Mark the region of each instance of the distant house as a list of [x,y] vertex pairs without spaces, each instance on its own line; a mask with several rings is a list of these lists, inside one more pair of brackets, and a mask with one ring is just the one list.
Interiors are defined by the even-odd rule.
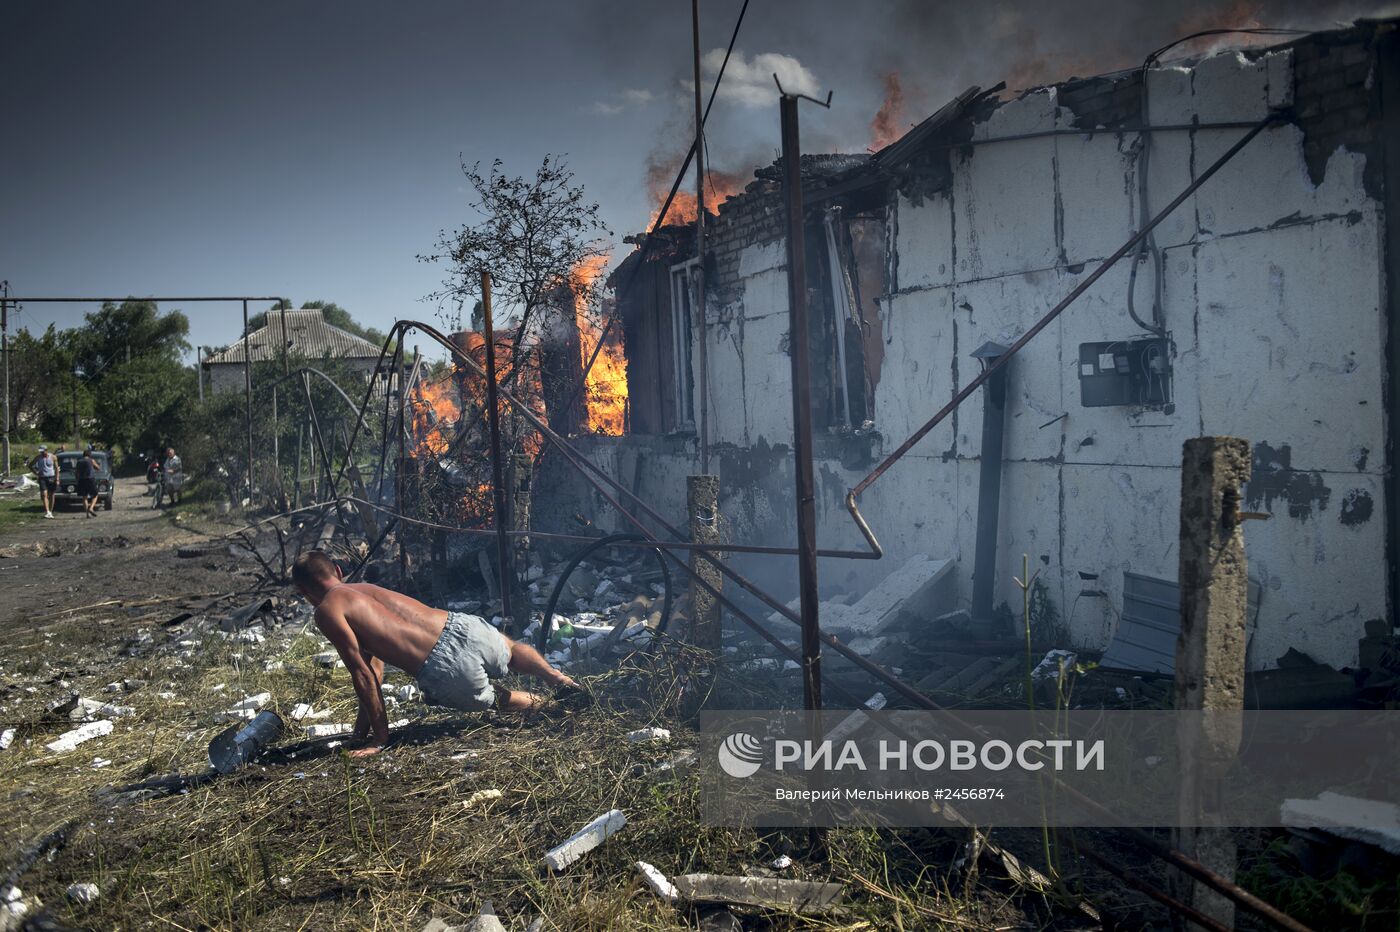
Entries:
[[333,357],[363,372],[366,378],[374,371],[382,347],[347,331],[329,324],[319,308],[281,311],[269,311],[266,325],[252,332],[245,341],[241,339],[222,351],[206,357],[202,364],[209,388],[214,391],[243,388],[245,344],[253,363],[282,360],[284,348],[291,358],[314,361]]

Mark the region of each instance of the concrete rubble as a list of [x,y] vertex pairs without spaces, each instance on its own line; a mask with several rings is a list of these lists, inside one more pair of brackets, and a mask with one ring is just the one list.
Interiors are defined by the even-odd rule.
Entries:
[[636,861],[635,866],[652,892],[669,902],[675,902],[679,900],[679,893],[674,884],[660,871],[648,862],[642,861]]
[[730,904],[802,912],[822,912],[838,905],[844,895],[844,885],[837,883],[822,883],[763,877],[718,875],[705,873],[676,876],[674,883],[681,897],[688,902]]
[[333,714],[331,709],[316,711],[312,705],[308,703],[297,703],[289,713],[291,718],[295,721],[314,720],[326,718]]
[[337,723],[335,724],[320,724],[305,726],[305,734],[310,738],[331,737],[351,733],[355,727],[351,724]]
[[[951,574],[954,564],[952,559],[934,559],[919,553],[887,576],[851,605],[837,599],[822,601],[819,607],[821,629],[843,639],[866,638],[862,653],[877,650],[886,643],[877,639],[903,626],[936,617],[942,595],[941,585]],[[790,640],[796,641],[795,630],[780,613],[774,612],[768,618]],[[795,600],[787,604],[795,612],[801,605]]]
[[614,809],[597,817],[572,836],[548,852],[543,859],[544,866],[553,871],[560,871],[603,843],[606,839],[624,827],[627,821],[623,811]]
[[111,734],[115,725],[109,720],[100,720],[89,723],[65,733],[58,738],[44,745],[48,750],[55,753],[66,753],[75,749],[78,745],[95,738]]
[[1400,855],[1400,807],[1394,803],[1360,798],[1328,791],[1322,793],[1315,799],[1287,799],[1281,807],[1281,821],[1286,825],[1301,828],[1314,828],[1342,838],[1376,846],[1393,855]]

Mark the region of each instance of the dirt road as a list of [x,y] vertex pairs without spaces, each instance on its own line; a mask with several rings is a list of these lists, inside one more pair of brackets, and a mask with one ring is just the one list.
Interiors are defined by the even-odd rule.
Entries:
[[[35,497],[24,522],[0,533],[0,646],[29,630],[42,615],[52,621],[62,612],[105,600],[147,600],[176,595],[217,594],[248,586],[247,565],[228,555],[226,542],[215,542],[207,528],[200,532],[189,527],[181,506],[153,511],[143,480],[119,480],[112,511],[99,510],[96,518],[86,518],[80,506],[58,510],[54,519],[45,519]],[[176,555],[179,549],[212,551],[206,556],[184,559]]]

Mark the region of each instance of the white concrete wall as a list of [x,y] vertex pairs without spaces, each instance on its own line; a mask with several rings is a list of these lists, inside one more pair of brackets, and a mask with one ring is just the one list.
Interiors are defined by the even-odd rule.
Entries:
[[[1250,572],[1264,587],[1250,665],[1268,668],[1291,645],[1333,665],[1354,664],[1365,619],[1387,615],[1385,587],[1382,234],[1380,207],[1362,187],[1363,156],[1337,151],[1318,187],[1309,181],[1296,126],[1268,129],[1159,228],[1156,242],[1164,249],[1163,316],[1175,342],[1173,411],[1080,406],[1077,345],[1142,335],[1125,312],[1128,266],[1121,262],[1019,355],[1010,376],[996,599],[1018,607],[1021,554],[1029,554],[1077,645],[1103,648],[1117,625],[1124,571],[1176,579],[1180,445],[1198,434],[1232,434],[1291,453],[1291,468],[1309,472],[1288,495],[1258,486],[1250,494],[1274,518],[1246,525]],[[1138,226],[1136,134],[1105,132],[990,143],[1001,136],[1074,128],[1051,88],[1005,104],[977,129],[973,147],[952,154],[952,189],[915,203],[900,197],[892,213],[896,279],[881,303],[887,354],[874,401],[882,455],[898,445],[976,373],[970,353],[987,339],[1009,344],[1089,273]],[[783,243],[750,246],[741,261],[742,295],[728,305],[709,307],[712,440],[735,541],[793,542],[790,461],[768,467],[741,452],[792,442]],[[880,564],[824,560],[823,589],[862,588],[917,552],[957,558],[960,594],[970,595],[980,447],[981,397],[975,394],[862,497],[862,509],[889,554]],[[1291,95],[1290,52],[1278,52],[1251,63],[1231,52],[1149,77],[1149,115],[1156,124],[1258,120]],[[1156,134],[1148,172],[1151,210],[1162,208],[1244,132],[1239,128]],[[820,544],[855,547],[860,540],[841,503],[846,489],[863,476],[828,457],[817,462]],[[661,467],[653,456],[646,475],[672,507],[693,461]],[[1096,573],[1109,598],[1078,598],[1081,571]],[[1152,272],[1143,265],[1137,288],[1139,314],[1150,313]],[[791,562],[771,576],[791,581]]]

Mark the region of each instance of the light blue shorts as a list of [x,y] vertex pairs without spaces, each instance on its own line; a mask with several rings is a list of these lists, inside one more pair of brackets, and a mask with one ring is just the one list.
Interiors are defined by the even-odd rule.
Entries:
[[426,704],[470,712],[483,711],[495,704],[495,690],[489,680],[507,675],[510,658],[509,646],[504,636],[481,617],[463,613],[450,613],[440,638],[428,655],[416,678]]

